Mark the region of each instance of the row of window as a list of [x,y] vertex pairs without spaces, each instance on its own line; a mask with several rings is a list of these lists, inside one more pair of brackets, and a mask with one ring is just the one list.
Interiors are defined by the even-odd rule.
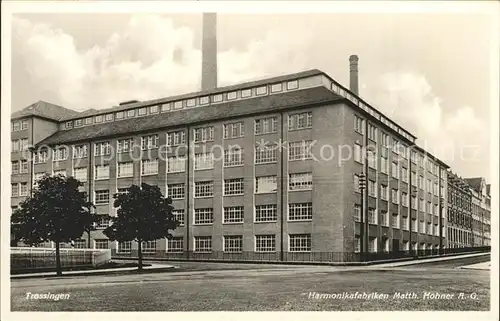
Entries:
[[12,132],[22,131],[23,130],[27,130],[28,128],[28,120],[23,120],[19,121],[15,121],[11,123],[12,128]]
[[[401,216],[397,213],[393,213],[389,217],[388,211],[380,211],[380,218],[377,214],[377,210],[374,208],[368,208],[368,223],[376,225],[380,223],[380,225],[385,226],[390,226],[394,228],[400,228],[405,230],[409,230],[409,220],[407,216]],[[438,224],[433,224],[430,216],[427,222],[421,220],[417,226],[417,219],[412,219],[412,231],[417,232],[424,233],[437,236],[439,235],[439,228]],[[355,222],[361,222],[361,209],[360,205],[355,205],[354,210],[354,218]]]
[[[435,250],[439,249],[439,245],[430,243],[422,243],[412,242],[412,248],[414,251],[421,250]],[[368,251],[373,253],[379,251],[378,246],[378,241],[377,237],[369,237],[368,244]],[[390,250],[390,238],[382,238],[382,251],[389,252]],[[360,252],[361,244],[359,235],[355,235],[354,244],[354,252],[358,253]],[[410,245],[408,240],[402,240],[402,246],[401,250],[406,251],[410,250]]]
[[29,191],[29,187],[27,182],[21,182],[19,183],[11,183],[11,196],[14,197],[24,196],[28,196]]
[[14,152],[23,151],[28,150],[29,145],[28,144],[28,139],[26,138],[20,138],[22,139],[12,140],[11,143],[11,151]]
[[29,165],[27,160],[22,160],[18,161],[12,161],[11,164],[11,170],[12,174],[21,174],[28,173],[28,167]]
[[146,107],[142,107],[133,109],[89,117],[72,121],[68,121],[64,124],[66,129],[70,129],[74,127],[80,127],[86,125],[98,124],[106,122],[111,122],[115,120],[120,120],[143,116],[158,114],[160,112],[168,112],[174,110],[180,110],[184,108],[191,108],[201,106],[205,106],[216,103],[220,103],[224,101],[230,101],[249,98],[253,96],[262,96],[271,93],[278,93],[284,90],[295,90],[299,88],[299,80],[287,81],[286,86],[281,83],[260,86],[255,88],[251,88],[225,93],[216,94],[209,96],[198,97]]

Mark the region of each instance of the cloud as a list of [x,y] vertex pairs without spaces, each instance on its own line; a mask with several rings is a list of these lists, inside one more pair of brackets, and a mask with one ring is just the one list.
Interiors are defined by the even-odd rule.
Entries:
[[[132,99],[147,100],[199,90],[201,82],[201,53],[198,44],[194,43],[193,31],[186,27],[175,27],[171,19],[153,15],[136,15],[131,18],[125,28],[109,37],[105,44],[84,50],[78,50],[72,35],[46,24],[35,23],[19,18],[13,19],[13,52],[20,57],[33,83],[45,90],[54,93],[60,105],[79,110],[90,108],[97,109],[111,107],[121,101]],[[264,38],[249,43],[244,51],[232,49],[218,53],[219,72],[219,85],[228,85],[247,80],[291,72],[304,69],[307,62],[306,50],[310,35],[301,28],[281,28],[270,30]],[[293,38],[283,35],[294,34]]]
[[487,122],[477,116],[471,106],[457,106],[450,112],[444,112],[443,105],[444,101],[434,93],[426,77],[419,72],[400,71],[386,73],[372,78],[367,86],[367,98],[382,112],[418,137],[417,144],[452,166],[454,171],[458,170],[463,175],[477,175],[478,166],[483,166],[489,158],[489,135]]

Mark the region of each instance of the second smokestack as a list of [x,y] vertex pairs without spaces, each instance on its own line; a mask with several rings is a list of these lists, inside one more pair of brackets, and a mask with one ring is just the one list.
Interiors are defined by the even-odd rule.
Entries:
[[354,94],[359,95],[358,78],[358,63],[359,59],[357,55],[352,55],[349,57],[350,75],[350,89]]
[[216,13],[203,13],[202,48],[202,91],[215,89],[217,85],[217,18]]

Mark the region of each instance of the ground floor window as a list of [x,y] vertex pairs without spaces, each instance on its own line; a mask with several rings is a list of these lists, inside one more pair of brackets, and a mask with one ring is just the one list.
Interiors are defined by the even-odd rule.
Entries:
[[146,241],[142,242],[142,252],[145,253],[152,253],[156,252],[156,240],[152,240],[154,241]]
[[95,242],[95,249],[109,249],[109,240],[107,239],[96,239]]
[[175,237],[167,241],[167,252],[174,253],[182,253],[183,251],[183,237]]
[[118,246],[117,251],[119,253],[131,253],[132,243],[131,241],[127,241],[123,242],[118,242]]
[[293,235],[289,235],[289,251],[292,252],[310,252],[311,250],[311,235],[309,234],[297,234]]

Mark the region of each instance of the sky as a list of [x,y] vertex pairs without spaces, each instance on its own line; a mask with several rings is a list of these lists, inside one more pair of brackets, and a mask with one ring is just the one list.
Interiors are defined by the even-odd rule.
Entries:
[[[349,84],[349,54],[359,55],[360,96],[416,136],[418,144],[445,162],[462,177],[490,176],[490,71],[494,66],[490,60],[492,18],[483,14],[438,14],[434,13],[390,14],[319,13],[315,14],[218,14],[218,86],[316,68],[322,70],[345,86]],[[12,24],[12,111],[19,110],[40,99],[77,110],[108,108],[130,99],[147,100],[200,90],[201,80],[201,14],[57,14],[40,13],[36,14],[15,14]]]

